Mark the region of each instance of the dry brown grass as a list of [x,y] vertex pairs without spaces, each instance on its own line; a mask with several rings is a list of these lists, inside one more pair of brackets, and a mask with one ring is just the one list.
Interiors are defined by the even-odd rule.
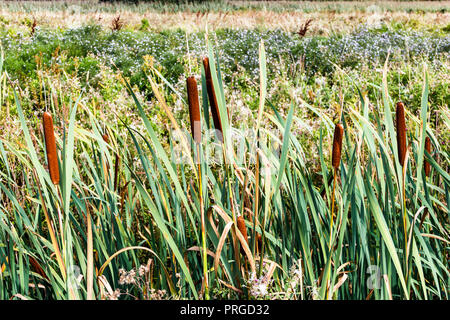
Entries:
[[308,35],[327,35],[333,32],[345,32],[350,31],[356,26],[362,23],[375,24],[383,22],[389,23],[394,21],[405,24],[413,23],[415,28],[443,27],[450,23],[450,13],[430,12],[423,13],[387,12],[378,13],[357,11],[352,12],[336,13],[332,11],[321,11],[308,13],[300,12],[280,12],[253,10],[224,13],[209,12],[204,14],[199,14],[194,12],[162,13],[148,11],[142,14],[131,11],[120,11],[112,13],[71,13],[67,11],[39,11],[31,13],[23,12],[10,12],[4,6],[0,10],[0,15],[9,21],[9,25],[21,26],[26,19],[36,18],[37,25],[41,27],[75,27],[90,23],[100,24],[104,29],[109,28],[119,14],[125,28],[138,28],[141,24],[142,19],[147,19],[152,30],[175,29],[179,28],[191,32],[205,30],[206,25],[211,30],[223,28],[244,28],[248,29],[259,28],[268,29],[279,28],[287,31],[298,32],[299,28],[309,20],[313,21],[308,30]]

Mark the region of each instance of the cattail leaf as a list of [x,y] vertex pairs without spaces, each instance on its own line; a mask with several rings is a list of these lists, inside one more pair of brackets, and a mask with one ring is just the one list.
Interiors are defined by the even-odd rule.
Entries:
[[267,91],[267,81],[266,60],[266,56],[265,51],[264,42],[261,38],[261,41],[259,45],[259,57],[260,85],[259,92],[260,90],[259,101],[259,105],[257,118],[256,129],[256,133],[260,129],[261,123]]
[[[422,179],[422,171],[424,159],[425,146],[426,142],[427,134],[427,127],[428,101],[429,86],[428,81],[428,74],[425,67],[424,69],[424,84],[422,93],[421,104],[421,111],[420,116],[421,114],[420,123],[421,123],[420,130],[421,137],[420,138],[419,150],[417,156],[417,182],[420,186]],[[417,185],[415,196],[415,202],[417,202],[419,191],[420,189]]]
[[409,292],[408,292],[400,261],[398,257],[394,243],[383,215],[377,200],[373,194],[373,190],[368,181],[365,181],[365,188],[371,208],[371,211],[379,229],[382,237],[387,248],[390,254],[390,256],[394,264],[396,270],[399,276],[402,287],[406,298],[409,299]]
[[[228,138],[230,128],[225,98],[222,85],[220,85],[221,81],[216,70],[217,70],[214,52],[211,43],[208,43],[208,51],[209,63],[212,81],[215,94],[217,101],[219,112],[221,125],[223,133],[223,140],[225,143],[225,145],[228,145],[229,137]],[[227,151],[229,148],[226,148]]]
[[280,188],[281,181],[284,175],[284,171],[286,166],[288,153],[288,150],[290,142],[290,130],[292,122],[294,106],[292,105],[291,105],[286,122],[285,130],[283,136],[283,142],[279,168],[277,176],[278,177],[276,182],[274,186],[273,192],[275,193],[274,196],[275,197],[277,196],[280,189],[279,186]]
[[[180,198],[187,211],[189,216],[192,217],[192,213],[188,204],[187,198],[179,181],[178,176],[171,164],[169,159],[162,145],[158,139],[154,130],[146,115],[145,114],[141,105],[128,82],[126,82],[129,91],[133,98],[138,109],[140,115],[144,122],[146,128],[150,136],[151,140],[155,147],[158,157],[160,157],[164,164],[171,178],[176,190],[177,194]],[[198,237],[198,232],[194,225],[194,229],[197,239]]]

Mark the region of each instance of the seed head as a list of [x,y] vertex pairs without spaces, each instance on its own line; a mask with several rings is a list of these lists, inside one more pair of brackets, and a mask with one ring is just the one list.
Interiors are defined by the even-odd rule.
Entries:
[[[425,142],[425,149],[430,155],[431,153],[431,141],[429,137],[426,137]],[[425,175],[428,177],[430,174],[431,168],[430,164],[426,159],[424,165]]]
[[341,124],[337,124],[335,127],[334,135],[333,140],[332,161],[332,166],[337,170],[339,166],[341,157],[342,144],[342,140],[344,132],[344,128]]
[[189,111],[191,127],[191,132],[195,142],[200,144],[201,140],[201,127],[200,116],[199,101],[197,83],[194,77],[192,76],[187,78],[187,87],[188,95]]
[[[248,245],[247,230],[245,225],[245,221],[243,217],[242,216],[238,216],[237,219],[237,226],[239,230],[243,236],[247,243]],[[244,254],[246,254],[245,253],[241,245],[241,253]]]

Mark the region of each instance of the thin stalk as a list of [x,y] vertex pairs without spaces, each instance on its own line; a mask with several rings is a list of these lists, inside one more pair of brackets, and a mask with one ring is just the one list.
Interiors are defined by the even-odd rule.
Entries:
[[331,213],[330,232],[330,242],[329,247],[331,251],[332,241],[332,232],[334,219],[335,201],[335,191],[337,179],[337,170],[338,169],[334,168],[333,186],[332,195],[332,206]]
[[89,207],[86,202],[87,217],[86,215],[87,223],[87,300],[93,300],[93,280],[94,274],[93,276],[94,271],[93,252],[93,238],[92,227],[91,214],[89,208]]
[[203,267],[203,272],[205,287],[205,299],[208,300],[210,299],[209,294],[208,277],[207,254],[206,237],[205,218],[203,200],[202,176],[201,165],[200,148],[200,144],[196,143],[197,158],[198,164],[197,162],[198,168],[198,179],[199,197],[201,217],[201,231],[202,235]]

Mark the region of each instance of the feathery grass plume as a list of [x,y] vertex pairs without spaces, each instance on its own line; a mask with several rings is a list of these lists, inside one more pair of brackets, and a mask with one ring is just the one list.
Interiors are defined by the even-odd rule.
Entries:
[[[211,75],[210,65],[209,63],[209,59],[210,58],[206,57],[203,60],[203,66],[204,64],[206,83],[208,96],[213,120],[215,129],[220,131],[221,134],[223,134],[220,116],[218,105],[214,89],[213,82]],[[222,141],[222,137],[218,138]]]
[[406,127],[405,116],[404,105],[402,102],[398,102],[396,106],[396,119],[397,139],[398,155],[400,164],[403,167],[405,163],[406,151]]
[[[237,226],[239,230],[243,236],[247,243],[248,245],[248,241],[247,230],[245,225],[245,221],[243,217],[242,216],[238,216],[237,219]],[[244,256],[245,254],[245,253],[241,245],[241,252]]]
[[188,95],[189,111],[191,127],[191,131],[193,138],[196,143],[201,143],[201,128],[200,115],[199,102],[197,82],[194,76],[187,77],[187,87]]
[[338,169],[341,157],[342,143],[342,141],[344,130],[343,126],[341,124],[337,124],[335,127],[334,135],[333,139],[332,160],[332,164],[333,168]]
[[[430,163],[426,160],[425,159],[424,165],[425,175],[428,177],[430,174],[431,168]],[[431,139],[428,137],[426,137],[425,142],[425,149],[430,155],[431,153]]]
[[43,117],[43,123],[45,140],[47,157],[49,171],[51,179],[54,185],[58,184],[60,180],[58,159],[57,154],[56,144],[54,132],[52,116],[49,112],[44,112]]

